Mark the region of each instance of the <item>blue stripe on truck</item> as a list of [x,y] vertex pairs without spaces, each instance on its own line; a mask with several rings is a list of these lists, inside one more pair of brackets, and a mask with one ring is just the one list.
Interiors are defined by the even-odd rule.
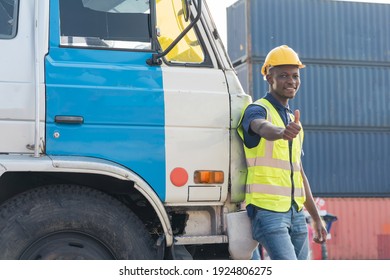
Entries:
[[[58,27],[59,23],[58,6],[53,4],[51,8],[50,31],[50,49],[46,59],[45,69],[46,73],[46,154],[51,155],[64,155],[87,156],[105,159],[122,165],[136,173],[149,183],[163,201],[165,200],[165,169],[164,97],[162,72],[160,67],[150,67],[145,62],[152,54],[146,52],[110,50],[104,49],[60,48]],[[55,123],[55,116],[78,116],[83,118],[83,124]],[[58,132],[59,138],[53,137]]]

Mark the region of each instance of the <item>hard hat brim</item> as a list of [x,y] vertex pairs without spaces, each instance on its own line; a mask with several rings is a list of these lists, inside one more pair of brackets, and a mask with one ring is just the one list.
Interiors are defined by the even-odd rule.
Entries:
[[288,65],[296,66],[300,69],[304,68],[307,66],[303,64],[281,64],[279,65],[263,65],[261,69],[261,71],[262,75],[266,76],[267,74],[267,69],[269,70],[271,68],[279,66]]

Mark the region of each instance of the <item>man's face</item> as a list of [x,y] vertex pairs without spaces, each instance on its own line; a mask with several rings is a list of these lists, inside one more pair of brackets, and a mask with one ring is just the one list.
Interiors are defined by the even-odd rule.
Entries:
[[289,99],[294,98],[298,90],[300,85],[300,81],[299,70],[298,66],[292,65],[284,65],[280,66],[277,66],[270,69],[268,74],[267,74],[266,78],[270,86],[270,91],[282,104],[286,105]]

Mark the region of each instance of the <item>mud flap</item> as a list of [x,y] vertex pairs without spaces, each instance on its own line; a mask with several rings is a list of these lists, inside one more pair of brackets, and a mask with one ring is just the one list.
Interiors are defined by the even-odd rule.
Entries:
[[252,231],[250,218],[248,216],[246,211],[240,211],[236,212],[227,214],[227,228],[229,243],[229,252],[231,256],[234,260],[250,260],[252,256],[253,252],[258,246],[258,242],[252,239]]

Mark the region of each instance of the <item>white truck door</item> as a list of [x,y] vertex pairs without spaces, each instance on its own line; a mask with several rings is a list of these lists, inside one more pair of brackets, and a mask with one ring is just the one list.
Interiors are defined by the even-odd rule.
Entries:
[[[227,196],[229,164],[229,151],[230,101],[224,73],[218,65],[204,27],[205,22],[201,20],[187,34],[164,58],[164,62],[162,67],[165,104],[165,132],[167,181],[166,186],[166,202],[173,205],[182,203],[207,204],[218,204],[223,202]],[[173,1],[157,1],[156,11],[157,15],[156,27],[161,48],[165,50],[174,39],[190,24],[190,20],[186,21],[181,0]],[[197,16],[196,8],[198,1],[193,1],[192,6],[192,19]]]

